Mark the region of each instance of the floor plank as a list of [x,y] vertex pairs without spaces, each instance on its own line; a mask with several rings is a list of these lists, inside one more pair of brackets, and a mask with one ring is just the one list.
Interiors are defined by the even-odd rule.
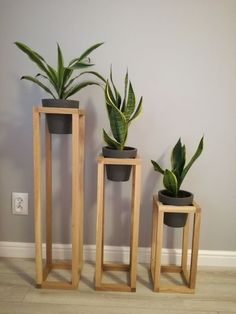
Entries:
[[[149,270],[147,265],[138,265],[137,293],[113,292],[99,292],[94,290],[94,275],[95,267],[94,263],[85,263],[81,279],[78,290],[67,291],[65,290],[56,290],[36,289],[34,278],[34,261],[21,259],[0,259],[0,314],[33,314],[41,313],[45,314],[62,313],[70,313],[88,314],[92,313],[131,314],[149,314],[153,313],[186,314],[231,314],[236,313],[236,269],[216,268],[199,268],[197,279],[197,284],[196,293],[192,295],[163,293],[153,293]],[[109,272],[105,277],[105,281],[124,280],[127,276],[121,276],[118,271],[114,274]],[[67,279],[71,276],[69,271],[64,270],[62,271],[56,271],[53,276],[54,280],[63,278]],[[179,274],[170,275],[166,274],[162,278],[163,282],[170,282],[174,283],[180,281]]]

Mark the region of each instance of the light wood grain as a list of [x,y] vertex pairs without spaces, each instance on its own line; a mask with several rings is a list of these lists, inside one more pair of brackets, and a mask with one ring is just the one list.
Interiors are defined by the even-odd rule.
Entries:
[[35,228],[35,257],[36,279],[36,284],[41,285],[43,280],[43,276],[42,253],[42,243],[41,220],[41,144],[40,121],[40,115],[36,107],[33,110],[33,140],[34,162],[34,204],[35,212],[34,216]]
[[[139,158],[127,159],[119,160],[115,158],[105,158],[102,156],[98,156],[98,167],[97,190],[97,214],[96,237],[96,259],[95,282],[95,289],[101,291],[113,291],[134,292],[136,289],[137,267],[137,252],[138,246],[139,224],[140,193],[141,177],[141,166]],[[130,260],[129,265],[123,264],[104,264],[104,260],[103,256],[104,252],[104,231],[105,201],[105,187],[104,168],[106,164],[121,164],[132,165],[132,184],[131,207],[131,225],[130,248]],[[103,271],[109,271],[107,270],[126,271],[130,272],[127,284],[113,283],[102,283],[102,279]]]
[[46,145],[45,149],[46,157],[46,206],[46,263],[49,267],[52,263],[52,138],[50,133],[49,132],[48,125],[49,124],[45,123],[45,135],[46,139],[45,141]]
[[[191,206],[175,206],[165,205],[159,202],[157,194],[153,196],[153,218],[152,233],[151,256],[150,272],[153,283],[153,291],[160,292],[194,293],[196,283],[197,265],[200,231],[200,226],[201,210],[197,203]],[[170,265],[165,266],[161,265],[162,237],[163,239],[163,219],[166,212],[177,213],[175,212],[183,213],[187,213],[188,215],[186,224],[183,229],[182,246],[181,267]],[[175,273],[181,273],[181,277],[184,285],[171,285],[166,286],[161,284],[161,273],[168,273],[166,272]],[[191,260],[190,269],[188,274],[187,265],[189,235],[189,214],[193,214],[194,219],[193,226]]]
[[[149,276],[148,265],[138,265],[138,276],[136,293],[122,292],[103,292],[94,290],[94,277],[95,265],[92,263],[85,263],[78,290],[46,290],[36,289],[33,284],[34,280],[34,260],[12,259],[0,259],[0,314],[7,314],[11,313],[23,314],[48,313],[52,314],[77,313],[103,313],[108,314],[112,313],[150,314],[154,313],[185,314],[220,314],[224,314],[235,313],[236,305],[236,268],[226,268],[218,267],[210,268],[200,267],[198,271],[197,284],[194,294],[158,293],[153,293]],[[170,284],[170,277],[177,278],[179,274],[163,274],[163,284],[166,285]],[[116,272],[117,277],[121,277],[122,272]]]
[[[34,170],[35,186],[34,190],[35,198],[35,221],[36,273],[36,281],[37,287],[45,288],[66,289],[77,288],[83,264],[83,218],[84,196],[84,141],[85,119],[84,112],[78,109],[64,108],[57,108],[35,107],[33,111],[34,145]],[[42,252],[41,215],[42,215],[41,202],[41,129],[40,119],[42,113],[52,114],[50,113],[68,114],[72,115],[72,224],[71,228],[72,238],[72,259],[70,268],[71,270],[71,282],[53,282],[47,279],[52,269],[61,269],[68,268],[68,265],[62,264],[56,265],[52,260],[52,171],[52,137],[46,125],[45,139],[46,149],[45,148],[46,162],[46,250],[46,266],[43,270]]]

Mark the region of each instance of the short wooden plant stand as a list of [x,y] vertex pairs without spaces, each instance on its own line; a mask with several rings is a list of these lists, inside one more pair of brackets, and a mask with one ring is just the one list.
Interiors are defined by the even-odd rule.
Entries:
[[[193,206],[179,206],[163,205],[158,199],[157,195],[154,195],[153,200],[153,215],[152,222],[153,220],[152,233],[151,260],[151,275],[155,292],[169,292],[190,293],[194,293],[195,286],[196,282],[197,264],[199,243],[201,211],[200,207],[194,202]],[[187,223],[183,229],[182,246],[181,266],[174,265],[162,266],[161,263],[161,257],[163,237],[163,220],[165,212],[178,213],[188,213]],[[180,273],[183,279],[184,285],[178,285],[162,286],[160,282],[161,273],[166,273]],[[187,271],[187,262],[189,242],[189,213],[194,215],[193,225],[191,257],[190,272]]]
[[[83,111],[78,109],[60,108],[36,107],[33,110],[34,151],[34,185],[35,219],[35,250],[36,272],[36,281],[37,287],[42,288],[67,289],[76,289],[78,285],[83,263],[83,227],[84,177],[84,138],[85,116]],[[72,213],[71,217],[72,225],[72,258],[71,262],[53,262],[52,253],[52,163],[52,137],[49,131],[46,122],[45,141],[46,145],[45,149],[46,165],[46,252],[46,262],[43,266],[42,245],[42,220],[41,187],[42,186],[41,174],[41,114],[54,114],[67,114],[72,115]],[[52,269],[71,269],[71,281],[51,281],[47,280],[48,275]]]
[[[135,158],[122,159],[114,158],[105,158],[101,156],[98,159],[97,207],[97,217],[96,240],[96,260],[95,283],[95,289],[102,291],[115,291],[136,292],[137,261],[138,238],[139,230],[139,221],[140,199],[140,187],[141,165],[141,158]],[[105,173],[104,169],[106,164],[117,165],[132,165],[132,191],[131,226],[130,253],[130,259],[129,264],[119,263],[104,263],[104,207],[105,199],[104,183],[105,179],[104,175]],[[129,273],[128,283],[121,284],[115,283],[102,283],[102,277],[103,271],[125,271]]]

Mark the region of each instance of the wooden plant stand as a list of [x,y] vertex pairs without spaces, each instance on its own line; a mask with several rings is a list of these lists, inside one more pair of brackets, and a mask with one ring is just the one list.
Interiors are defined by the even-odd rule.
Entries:
[[[154,195],[153,200],[153,215],[152,222],[153,220],[152,233],[151,258],[151,275],[155,292],[169,292],[190,293],[194,293],[195,286],[196,282],[197,264],[199,244],[200,228],[201,210],[199,206],[194,202],[193,206],[179,206],[163,205],[158,199],[157,195]],[[174,265],[162,266],[161,263],[161,258],[163,235],[163,220],[165,212],[180,213],[191,213],[194,215],[193,228],[192,240],[191,261],[189,274],[187,270],[187,261],[189,241],[189,214],[184,229],[183,227],[182,247],[181,266]],[[184,281],[185,285],[181,285],[161,286],[160,281],[161,273],[165,272],[180,273]]]
[[[98,174],[97,197],[97,216],[96,239],[96,259],[95,282],[95,289],[102,291],[115,291],[136,292],[137,261],[138,238],[139,230],[139,220],[140,198],[141,158],[129,158],[125,159],[111,158],[105,158],[101,156],[98,159]],[[105,200],[104,181],[105,181],[104,174],[105,173],[104,168],[106,164],[119,165],[132,165],[133,170],[132,173],[132,197],[131,220],[131,228],[130,251],[130,259],[129,264],[119,263],[104,263],[104,207]],[[102,283],[102,275],[103,271],[124,271],[129,272],[129,279],[127,284],[107,283]]]
[[[83,264],[83,218],[84,196],[84,138],[85,116],[83,111],[78,109],[62,108],[34,107],[33,112],[34,150],[34,191],[35,213],[35,251],[36,273],[36,285],[40,288],[65,289],[77,289]],[[52,137],[49,131],[46,122],[45,144],[46,142],[45,152],[46,156],[46,262],[43,266],[42,251],[42,221],[41,186],[42,186],[41,173],[41,113],[48,114],[68,114],[72,115],[72,214],[71,218],[72,222],[72,259],[70,263],[62,262],[54,263],[52,257],[52,144]],[[71,282],[57,281],[51,281],[47,280],[48,275],[52,269],[71,269]]]

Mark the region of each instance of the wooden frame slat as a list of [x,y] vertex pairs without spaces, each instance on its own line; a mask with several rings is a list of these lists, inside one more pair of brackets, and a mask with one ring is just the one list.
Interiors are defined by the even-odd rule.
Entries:
[[[96,238],[96,258],[95,281],[95,289],[102,291],[123,291],[132,292],[136,291],[137,263],[138,235],[139,233],[139,219],[140,197],[141,173],[141,159],[139,158],[122,159],[110,158],[105,158],[99,155],[98,160],[97,197],[97,215]],[[103,254],[104,250],[104,219],[105,191],[104,184],[105,178],[104,176],[105,172],[104,168],[106,164],[112,164],[119,165],[123,164],[128,165],[132,165],[132,184],[131,207],[131,228],[130,251],[130,264],[114,263],[104,263],[104,258]],[[102,283],[102,275],[103,271],[110,271],[108,270],[119,271],[125,271],[129,273],[129,279],[127,284]]]
[[[41,288],[64,289],[77,289],[83,264],[83,219],[84,197],[84,140],[85,118],[84,111],[79,109],[61,108],[33,107],[33,114],[34,148],[34,185],[35,207],[35,253],[36,275],[36,285]],[[52,137],[46,125],[45,127],[45,143],[46,147],[45,151],[46,157],[46,230],[46,264],[43,269],[42,250],[42,243],[41,218],[42,214],[41,193],[41,118],[42,113],[47,114],[68,114],[72,115],[72,226],[71,230],[72,234],[72,259],[70,263],[62,262],[53,263],[52,256],[52,167]],[[48,275],[52,269],[71,269],[71,282],[57,282],[47,280]]]
[[[177,206],[163,205],[158,199],[157,195],[153,195],[153,207],[152,236],[151,253],[150,270],[154,291],[161,292],[194,293],[196,282],[197,266],[197,262],[199,245],[200,229],[201,209],[196,202],[191,206]],[[182,244],[181,266],[173,265],[167,265],[165,266],[161,265],[162,240],[163,238],[163,220],[165,212],[182,213],[187,213],[188,216],[186,224],[183,229]],[[180,285],[164,286],[160,284],[161,273],[166,273],[164,272],[180,273],[183,280],[184,285]],[[188,250],[189,242],[190,214],[192,214],[194,219],[193,223],[192,238],[191,261],[189,273],[188,274],[187,266]]]

